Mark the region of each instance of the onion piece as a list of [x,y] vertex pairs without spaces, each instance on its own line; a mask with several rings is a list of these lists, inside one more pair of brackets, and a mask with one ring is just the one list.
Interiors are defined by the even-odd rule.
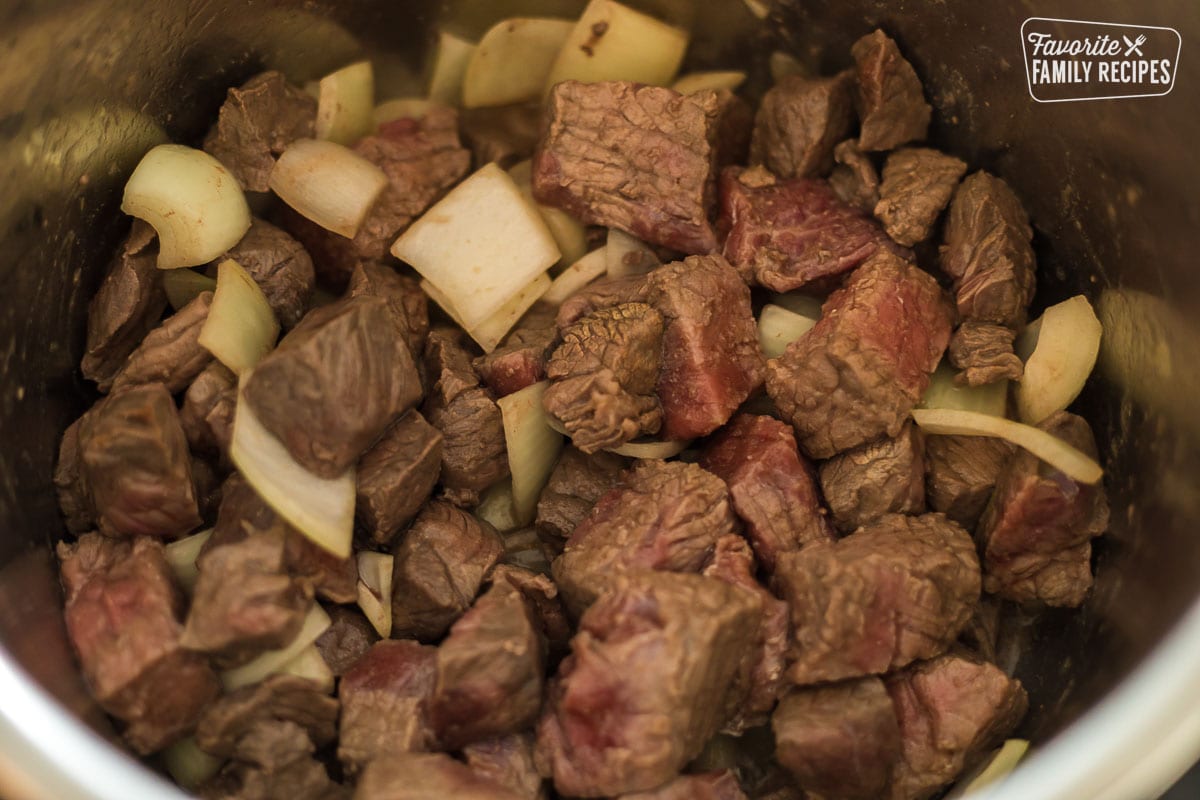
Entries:
[[372,114],[373,122],[376,128],[384,123],[403,118],[421,118],[436,104],[426,98],[414,97],[406,97],[385,101],[376,106]]
[[820,321],[822,314],[822,301],[818,298],[799,292],[787,292],[773,295],[769,301],[773,304],[779,306],[799,315],[807,317],[815,321]]
[[706,71],[690,73],[679,78],[672,87],[675,91],[685,95],[705,90],[735,90],[745,82],[747,75],[744,71]]
[[270,176],[269,186],[283,201],[303,216],[322,227],[347,238],[353,238],[388,182],[386,175],[374,164],[343,145],[328,141],[304,139],[293,142],[280,156]]
[[541,381],[497,400],[502,415],[507,453],[512,477],[513,510],[516,526],[530,525],[534,518],[538,499],[552,472],[563,443],[563,438],[548,422],[549,416],[543,406],[543,397],[549,381]]
[[179,145],[166,144],[153,147],[137,165],[125,186],[121,209],[125,213],[143,220],[154,228],[159,238],[158,269],[170,269],[200,265],[214,260],[238,243],[251,225],[251,214],[245,197],[237,181],[219,161],[203,151]]
[[432,101],[451,106],[458,106],[461,101],[463,80],[469,63],[477,45],[465,39],[443,31],[439,35],[436,52],[430,74],[428,96]]
[[212,528],[184,537],[168,544],[164,548],[164,556],[180,584],[189,595],[193,591],[199,572],[195,562],[201,550],[212,534]]
[[611,0],[591,0],[560,51],[546,81],[547,92],[557,83],[568,80],[595,82],[610,80],[626,80],[660,86],[670,85],[681,64],[688,45],[689,35],[685,31]]
[[770,12],[770,6],[763,0],[743,0],[743,3],[754,17],[760,20],[766,19]]
[[315,138],[349,146],[373,130],[374,91],[374,73],[371,61],[360,61],[336,71],[322,78],[319,83],[318,106],[315,127]]
[[769,70],[774,83],[780,82],[783,78],[793,75],[804,75],[807,71],[797,58],[791,54],[780,51],[773,51],[769,57]]
[[922,397],[918,407],[929,409],[944,409],[970,411],[997,417],[1007,417],[1007,396],[1008,380],[1003,380],[975,387],[957,385],[955,381],[956,371],[944,360],[931,376],[930,383]]
[[511,479],[504,479],[494,484],[483,492],[474,513],[476,517],[492,525],[497,531],[502,533],[513,530],[519,527],[516,521],[513,503],[513,491]]
[[1029,741],[1022,739],[1008,739],[994,754],[973,776],[967,776],[960,780],[957,787],[947,795],[947,800],[955,800],[967,797],[1004,778],[1014,770],[1029,748]]
[[492,352],[524,314],[551,287],[551,279],[544,272],[519,291],[500,309],[491,316],[472,328],[468,328],[463,322],[461,316],[448,297],[426,280],[420,281],[420,286],[432,300],[436,303],[488,353]]
[[278,669],[280,673],[291,675],[309,680],[315,684],[324,692],[329,694],[333,694],[335,676],[319,650],[314,643],[305,648],[297,656]]
[[[351,553],[355,499],[355,472],[353,468],[337,478],[325,479],[312,474],[295,461],[282,443],[267,430],[257,418],[247,402],[240,395],[236,407],[230,450],[231,460],[246,480],[268,504],[288,522],[316,544],[339,558],[348,558]],[[249,377],[248,372],[242,375],[242,386]]]
[[392,555],[370,551],[360,551],[357,557],[358,579],[357,588],[357,601],[364,614],[382,638],[389,638],[392,627],[392,579],[394,559]]
[[470,58],[462,81],[462,101],[465,108],[489,107],[513,104],[538,99],[544,90],[547,76],[575,23],[570,20],[546,18],[513,18],[500,21],[485,33]]
[[635,440],[605,450],[621,456],[639,459],[667,459],[679,455],[690,445],[690,440],[680,441],[644,441]]
[[305,618],[299,632],[292,642],[283,648],[264,652],[246,664],[220,673],[219,678],[226,691],[233,691],[242,687],[258,683],[267,677],[281,671],[319,638],[332,625],[329,616],[319,604],[314,603]]
[[1102,335],[1102,326],[1086,297],[1078,295],[1046,309],[1041,318],[1029,326],[1014,347],[1025,361],[1024,372],[1017,385],[1015,393],[1019,417],[1025,422],[1035,424],[1068,407],[1081,391],[1094,367],[1099,353]]
[[193,737],[189,736],[176,742],[165,749],[162,754],[163,766],[179,786],[188,791],[193,790],[217,774],[225,760],[201,750]]
[[524,160],[510,167],[508,172],[528,201],[536,206],[560,250],[561,261],[571,265],[587,253],[586,229],[582,223],[563,210],[555,207],[537,203],[532,194],[532,161]]
[[912,413],[913,419],[926,433],[946,435],[989,436],[1004,439],[1026,450],[1075,481],[1085,484],[1095,484],[1101,480],[1104,472],[1097,462],[1077,449],[1039,428],[983,413],[953,409],[915,409]]
[[606,237],[607,271],[610,277],[617,278],[644,274],[661,265],[659,258],[648,246],[638,239],[619,229],[610,228]]
[[785,352],[789,344],[804,335],[817,324],[817,320],[795,313],[777,305],[767,304],[761,310],[758,323],[758,331],[760,347],[763,353],[768,359],[777,358]]
[[216,289],[208,316],[201,329],[197,342],[238,376],[252,368],[273,348],[280,331],[280,326],[269,303],[261,289],[251,276],[234,260],[226,259],[219,265]]
[[541,301],[555,305],[559,305],[572,295],[606,273],[608,266],[606,248],[602,247],[587,254],[566,268],[554,278],[546,292],[541,297]]
[[206,275],[186,268],[165,271],[162,277],[164,290],[169,303],[173,309],[178,310],[185,306],[205,291],[215,291],[216,285],[215,279]]

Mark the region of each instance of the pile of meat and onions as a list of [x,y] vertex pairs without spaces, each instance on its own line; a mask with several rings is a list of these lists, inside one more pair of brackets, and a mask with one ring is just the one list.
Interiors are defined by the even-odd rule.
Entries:
[[123,207],[135,220],[92,303],[82,368],[102,397],[64,433],[55,479],[69,535],[59,546],[68,631],[90,689],[129,745],[204,798],[820,798],[930,798],[973,769],[986,781],[1010,767],[1025,743],[1011,739],[1028,705],[1022,685],[995,662],[995,621],[1005,608],[1078,607],[1091,587],[1091,539],[1106,530],[1107,510],[1092,430],[1068,410],[1095,362],[1100,326],[1082,295],[1027,318],[1036,280],[1031,224],[1005,181],[923,144],[932,114],[915,71],[882,30],[855,43],[852,68],[828,78],[781,72],[755,111],[737,92],[742,72],[677,74],[687,34],[608,0],[594,0],[580,20],[505,19],[475,45],[444,33],[427,97],[375,102],[371,64],[355,63],[304,89],[269,71],[231,90],[201,150],[165,144],[148,152],[127,183]]

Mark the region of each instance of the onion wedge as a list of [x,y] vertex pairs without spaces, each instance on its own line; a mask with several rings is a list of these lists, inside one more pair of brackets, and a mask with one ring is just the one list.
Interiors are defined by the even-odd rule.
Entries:
[[198,342],[223,364],[238,375],[252,368],[273,348],[280,331],[280,326],[269,303],[261,289],[251,276],[234,260],[227,259],[219,265],[216,289],[208,316],[199,334]]
[[435,104],[428,99],[416,97],[406,97],[385,101],[376,106],[372,115],[374,124],[376,128],[384,123],[398,119],[423,117]]
[[723,90],[735,90],[746,80],[747,74],[743,71],[708,71],[690,73],[679,78],[672,87],[677,92],[681,94],[691,94],[699,91],[708,90],[718,91]]
[[460,105],[464,77],[469,63],[477,45],[462,38],[446,32],[440,32],[434,59],[430,72],[428,96],[432,101],[450,106]]
[[1017,385],[1015,395],[1020,418],[1027,423],[1036,424],[1056,412],[1067,408],[1078,395],[1092,372],[1099,353],[1102,335],[1102,326],[1086,297],[1078,295],[1046,309],[1040,319],[1029,325],[1016,344],[1015,349],[1025,361],[1024,372]]
[[315,123],[315,138],[349,146],[372,131],[374,124],[374,75],[371,61],[360,61],[336,71],[322,78],[319,83],[317,116]]
[[427,295],[433,300],[488,353],[492,352],[524,314],[550,287],[552,282],[547,274],[543,273],[518,292],[499,310],[479,324],[470,329],[463,322],[461,316],[450,299],[427,280],[421,280],[420,285]]
[[212,534],[212,528],[185,537],[168,544],[164,547],[164,554],[168,563],[180,584],[189,595],[192,591],[200,573],[196,565],[196,560],[202,548]]
[[576,262],[587,253],[587,243],[585,227],[580,221],[561,209],[535,202],[532,191],[532,165],[530,159],[518,163],[509,168],[508,173],[529,202],[536,206],[559,248],[562,261],[568,264]]
[[298,634],[292,642],[283,648],[264,652],[246,664],[220,673],[219,678],[226,691],[231,691],[246,686],[258,683],[267,677],[281,671],[315,641],[332,625],[329,616],[319,604],[314,603],[307,615]]
[[556,83],[568,80],[595,82],[610,80],[627,80],[659,86],[669,86],[679,69],[688,45],[689,37],[687,32],[612,0],[591,0],[564,44],[551,69],[546,84],[547,93]]
[[617,455],[639,459],[667,459],[678,455],[690,446],[690,440],[683,441],[631,441],[612,448],[605,448],[609,451]]
[[1023,448],[1075,481],[1085,484],[1095,484],[1101,480],[1104,472],[1097,462],[1075,448],[1046,432],[1032,426],[979,412],[948,409],[915,409],[912,413],[913,419],[926,433],[941,435],[991,436],[1004,439]]
[[944,360],[931,376],[930,383],[923,395],[919,407],[927,409],[945,409],[977,412],[997,417],[1007,417],[1007,395],[1008,381],[1002,380],[976,387],[958,385],[955,381],[956,371]]
[[785,352],[789,344],[804,335],[817,324],[817,320],[794,312],[777,305],[767,304],[761,310],[758,322],[758,329],[760,348],[768,359],[777,358]]
[[537,501],[553,470],[563,443],[563,438],[548,422],[549,416],[543,406],[542,399],[549,382],[542,381],[501,398],[497,402],[502,414],[507,453],[512,475],[512,486],[514,521],[518,527],[530,524],[535,516]]
[[205,291],[216,291],[216,279],[190,269],[183,268],[165,271],[162,277],[164,290],[167,296],[168,301],[172,308],[178,311]]
[[193,737],[190,736],[176,742],[162,752],[163,765],[169,774],[183,789],[191,791],[207,781],[215,775],[224,763],[224,759],[211,755],[200,749]]
[[386,175],[376,166],[349,148],[330,141],[304,139],[293,142],[280,156],[270,176],[269,186],[284,202],[300,214],[323,228],[348,238],[353,238],[388,182]]
[[554,278],[546,292],[541,297],[541,301],[555,305],[559,305],[572,295],[606,273],[608,266],[606,248],[602,247],[587,254],[567,267]]
[[607,271],[610,277],[617,278],[644,274],[661,265],[658,256],[643,242],[619,229],[610,228],[606,237]]
[[318,686],[326,693],[333,694],[335,676],[315,644],[311,644],[295,657],[280,668],[278,672],[310,680]]
[[513,18],[500,21],[485,33],[470,58],[462,81],[462,100],[464,108],[474,108],[507,105],[538,99],[544,89],[547,76],[575,23],[569,20],[548,18]]
[[392,555],[370,551],[358,552],[357,562],[359,580],[357,584],[357,601],[364,614],[382,638],[389,638],[392,627],[392,577],[394,560]]
[[492,525],[498,532],[503,533],[514,530],[519,527],[515,519],[515,512],[513,504],[513,491],[511,479],[505,479],[494,484],[483,492],[479,503],[474,512],[478,518]]

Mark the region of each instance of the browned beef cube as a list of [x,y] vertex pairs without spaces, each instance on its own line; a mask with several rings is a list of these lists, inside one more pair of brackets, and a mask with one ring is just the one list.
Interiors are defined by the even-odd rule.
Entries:
[[298,323],[308,309],[315,282],[315,272],[311,258],[300,242],[281,229],[263,220],[255,218],[243,238],[218,261],[228,258],[234,260],[247,271],[263,292],[277,319],[284,329],[290,329]]
[[[1104,533],[1108,524],[1108,505],[1102,485],[1090,486],[1074,482],[1025,450],[1018,450],[998,479],[994,493],[976,531],[982,544],[985,590],[1019,602],[1041,602],[1054,606],[1080,606],[1092,583],[1090,569],[1081,569],[1090,559],[1089,539]],[[1093,434],[1084,418],[1060,411],[1037,426],[1095,459],[1097,451]]]
[[618,486],[604,495],[567,541],[563,554],[553,561],[553,576],[570,611],[578,616],[620,574],[636,570],[656,570],[676,572],[699,572],[719,537],[734,532],[736,524],[724,482],[694,464],[643,460],[638,462]]
[[749,103],[728,89],[717,90],[717,108],[718,120],[715,146],[716,154],[716,168],[719,169],[729,165],[745,163],[749,155],[756,113]]
[[1026,693],[1018,680],[1009,677],[995,665],[977,662],[958,655],[948,654],[934,660],[918,664],[885,680],[900,728],[902,755],[894,766],[891,792],[879,796],[897,800],[920,800],[931,797],[955,778],[968,763],[999,743],[1010,734],[1024,715],[1028,705]]
[[756,567],[750,545],[739,534],[725,534],[717,542],[710,560],[701,574],[726,582],[743,590],[759,604],[760,612],[753,649],[747,656],[751,664],[743,698],[739,698],[732,717],[723,730],[736,734],[755,726],[765,724],[782,688],[788,637],[789,613],[787,605],[772,595],[755,578]]
[[545,379],[546,361],[557,334],[555,323],[556,307],[543,303],[536,303],[493,352],[475,359],[473,364],[481,379],[496,397],[503,397]]
[[157,265],[156,233],[151,226],[137,219],[118,253],[109,266],[104,279],[89,306],[86,349],[81,364],[81,371],[85,377],[96,382],[102,392],[107,392],[114,377],[140,342],[157,324],[168,302]]
[[358,782],[354,796],[355,800],[445,800],[450,797],[459,800],[522,800],[522,795],[489,778],[482,776],[468,766],[442,753],[407,753],[373,761],[364,771]]
[[437,650],[437,681],[430,705],[431,719],[440,743],[448,749],[458,749],[469,743],[521,731],[534,722],[541,704],[546,654],[546,643],[532,609],[518,589],[508,581],[496,581],[452,627],[449,634]]
[[829,177],[829,183],[835,194],[842,202],[867,213],[872,213],[879,199],[879,176],[870,157],[860,149],[856,140],[849,139],[838,144],[834,149],[834,157],[836,165]]
[[659,378],[664,328],[663,315],[645,303],[627,303],[590,312],[562,331],[562,343],[555,349],[547,363],[546,373],[551,382],[543,397],[544,410],[563,425],[575,447],[588,454],[617,446],[645,434],[655,434],[662,425],[663,409],[654,391]]
[[348,796],[329,776],[324,765],[314,757],[315,747],[306,730],[295,722],[284,720],[262,721],[242,737],[233,759],[226,764],[216,776],[197,789],[197,794],[205,800],[339,800]]
[[668,89],[621,81],[586,83],[567,81],[554,86],[547,101],[543,134],[533,161],[533,194],[539,202],[559,207],[586,223],[619,228],[642,240],[692,254],[713,252],[718,244],[708,218],[714,199],[714,171],[720,106],[716,92],[704,91],[685,96]]
[[507,563],[501,563],[494,568],[489,577],[491,583],[507,582],[518,590],[530,606],[539,628],[550,645],[551,652],[556,654],[563,651],[572,633],[572,629],[560,599],[557,587],[547,575]]
[[932,109],[925,101],[921,82],[912,66],[901,54],[895,42],[879,29],[870,34],[859,39],[852,47],[851,52],[856,62],[857,96],[856,104],[861,124],[859,146],[866,151],[889,150],[908,142],[925,139]]
[[913,265],[885,252],[870,259],[822,306],[822,318],[812,330],[788,346],[785,353],[768,364],[766,383],[768,393],[782,414],[795,426],[801,448],[814,458],[824,458],[883,436],[897,436],[925,388],[949,341],[952,312],[934,278]]
[[1023,374],[1023,361],[1013,352],[1014,330],[1004,326],[967,319],[955,332],[949,344],[948,359],[951,364],[962,371],[955,378],[956,383],[977,386],[1001,380],[1019,380]]
[[95,528],[94,513],[88,488],[84,483],[80,460],[79,432],[86,414],[67,427],[61,440],[53,478],[59,505],[67,530],[74,534],[78,535]]
[[189,445],[197,452],[227,455],[231,439],[237,399],[237,376],[222,364],[214,359],[192,382],[185,394],[179,413],[180,421]]
[[525,800],[546,800],[544,781],[537,771],[533,756],[534,738],[530,733],[520,733],[472,743],[462,748],[462,754],[471,770],[480,776],[503,786],[515,793]]
[[720,228],[728,233],[722,252],[747,282],[783,292],[811,285],[821,288],[858,266],[882,249],[902,254],[908,253],[891,241],[874,219],[839,200],[828,183],[815,179],[779,180],[761,168],[750,169],[728,168],[722,175]]
[[481,386],[471,363],[471,356],[462,345],[460,332],[440,328],[430,334],[425,351],[425,369],[432,387],[422,409],[424,417],[443,434],[442,462],[440,481],[447,489],[478,493],[509,474],[502,415],[493,397]]
[[154,753],[190,732],[204,708],[216,698],[220,690],[215,674],[205,659],[180,646],[181,625],[179,619],[184,602],[159,543],[145,537],[121,542],[93,533],[83,535],[76,544],[59,543],[58,554],[66,597],[65,616],[69,637],[95,700],[108,712],[125,724],[124,738],[140,754]]
[[661,369],[656,390],[663,409],[662,437],[673,440],[684,440],[707,435],[726,423],[737,408],[763,383],[764,362],[758,343],[756,323],[751,310],[749,290],[721,256],[693,256],[657,269],[648,275],[641,295],[665,318]]
[[873,211],[893,240],[905,246],[912,246],[928,238],[940,214],[949,202],[954,190],[966,171],[966,163],[959,159],[929,148],[906,148],[890,153],[883,169],[879,201]]
[[523,160],[531,157],[537,145],[541,130],[542,114],[541,104],[535,102],[495,107],[465,109],[460,112],[460,127],[465,141],[471,149],[476,170],[493,161],[505,169]]
[[346,294],[351,297],[362,295],[384,298],[388,303],[397,334],[406,341],[415,362],[420,362],[424,351],[425,339],[429,332],[428,299],[418,282],[412,278],[400,274],[390,266],[369,261],[364,261],[356,266],[351,275]]
[[621,795],[618,800],[746,800],[746,795],[742,790],[735,775],[730,770],[681,776],[654,790]]
[[410,640],[384,640],[377,643],[342,677],[339,688],[342,710],[339,730],[338,757],[348,772],[356,773],[373,760],[410,751],[424,751],[435,746],[435,736],[429,720],[429,702],[435,685],[436,669],[436,649]]
[[741,413],[711,439],[701,458],[701,466],[723,479],[727,484],[733,509],[746,525],[746,533],[759,561],[768,573],[773,572],[778,558],[782,553],[796,551],[809,542],[830,540],[832,532],[819,498],[813,468],[799,453],[791,426],[770,417]]
[[417,638],[426,641],[439,639],[471,605],[486,575],[500,559],[504,551],[503,542],[492,526],[443,501],[431,501],[421,512],[401,540],[395,551],[393,582],[393,636]]
[[285,559],[287,570],[292,576],[306,579],[312,584],[318,596],[333,603],[354,603],[357,599],[358,570],[356,561],[353,556],[340,558],[293,528],[288,531],[285,541]]
[[843,533],[848,533],[889,513],[915,514],[925,510],[925,483],[924,438],[916,426],[908,421],[897,437],[883,439],[848,450],[824,462],[819,469],[822,491],[832,513],[834,525]]
[[184,390],[191,382],[212,360],[212,354],[198,343],[200,331],[207,320],[213,297],[213,292],[203,292],[147,335],[133,352],[113,380],[112,389],[151,383],[162,383],[173,394]]
[[784,554],[775,573],[776,589],[790,606],[793,633],[787,678],[794,684],[803,685],[888,672],[917,660],[943,653],[970,619],[981,594],[979,564],[970,535],[940,514],[916,516],[889,515],[838,542],[814,544],[797,553]]
[[614,454],[604,452],[588,455],[568,445],[563,450],[540,496],[537,508],[536,526],[543,538],[552,541],[566,539],[584,519],[598,500],[618,483],[628,461]]
[[686,763],[700,753],[706,741],[724,724],[730,705],[730,692],[746,669],[744,654],[752,647],[758,608],[748,594],[723,582],[702,576],[664,573],[642,572],[619,577],[605,594],[583,615],[569,655],[551,685],[538,729],[537,761],[542,774],[551,775],[559,793],[574,796],[606,796],[652,789],[675,777]]
[[289,84],[281,72],[268,71],[254,77],[238,88],[231,88],[220,110],[217,124],[211,129],[204,142],[204,150],[218,159],[234,176],[246,191],[265,192],[269,189],[268,180],[278,157],[294,140],[314,137],[317,103],[304,91]]
[[417,411],[412,410],[395,422],[361,459],[356,472],[357,496],[355,511],[357,521],[371,539],[378,544],[387,544],[416,514],[429,497],[438,479],[441,467],[443,441],[442,434],[428,423]]
[[275,674],[254,685],[244,687],[222,697],[206,709],[198,724],[195,737],[200,748],[213,755],[229,757],[238,754],[240,741],[261,724],[276,721],[290,721],[304,728],[315,745],[321,746],[335,739],[339,705],[338,701],[322,692],[318,686],[307,679],[285,674]]
[[821,687],[796,690],[782,698],[771,719],[776,744],[775,759],[790,772],[804,790],[818,796],[844,798],[848,800],[873,800],[882,796],[889,783],[892,766],[901,753],[900,733],[891,699],[882,681],[875,676]]
[[645,275],[631,275],[620,278],[602,278],[575,292],[560,305],[556,318],[556,325],[560,331],[566,328],[585,315],[599,309],[640,300],[646,281]]
[[1022,203],[1002,179],[981,171],[968,176],[955,192],[945,226],[943,244],[940,249],[940,266],[953,279],[959,313],[964,318],[1016,327],[1024,322],[1027,308],[1035,291],[1035,256],[1031,245],[1032,229]]
[[380,638],[374,628],[357,606],[335,606],[326,609],[331,621],[330,627],[316,640],[315,644],[329,668],[336,677],[340,677],[350,670]]
[[973,531],[991,495],[1001,471],[1015,451],[1014,446],[1004,440],[988,437],[960,436],[926,436],[926,495],[930,510],[943,513],[969,531]]
[[302,466],[321,477],[332,478],[343,474],[397,417],[413,406],[421,397],[421,383],[406,343],[395,335],[389,305],[382,298],[354,297],[313,310],[256,367],[243,387],[243,402],[248,402],[264,427],[279,439]]
[[797,75],[785,76],[763,98],[756,117],[750,163],[763,165],[774,174],[784,178],[798,178],[827,174],[832,167],[834,146],[849,134],[854,118],[853,96],[854,76],[849,70],[832,77],[812,79]]
[[172,397],[162,384],[150,383],[115,391],[85,415],[78,430],[80,476],[88,490],[100,532],[110,536],[151,536],[174,538],[186,534],[201,523],[191,471],[191,462],[186,441]]

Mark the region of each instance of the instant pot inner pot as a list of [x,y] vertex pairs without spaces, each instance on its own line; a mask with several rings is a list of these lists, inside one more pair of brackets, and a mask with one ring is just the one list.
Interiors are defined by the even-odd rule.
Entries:
[[[935,109],[933,144],[1009,181],[1033,216],[1039,260],[1037,307],[1082,291],[1094,301],[1106,326],[1101,364],[1079,403],[1102,443],[1113,515],[1109,534],[1096,545],[1097,585],[1085,609],[1011,621],[1006,636],[1018,675],[1031,692],[1031,712],[1020,733],[1042,741],[1060,730],[1129,673],[1192,604],[1200,587],[1200,491],[1200,418],[1192,406],[1200,391],[1200,283],[1188,242],[1200,224],[1200,206],[1187,195],[1200,167],[1193,150],[1200,134],[1194,101],[1200,68],[1184,57],[1173,95],[1146,100],[1036,104],[1027,91],[1018,32],[1027,11],[1007,3],[919,4],[880,0],[783,4],[763,23],[740,1],[656,0],[630,3],[693,30],[692,67],[753,66],[761,86],[766,79],[764,54],[777,47],[792,52],[811,69],[828,74],[848,65],[850,43],[879,25],[889,32],[916,66]],[[78,374],[88,304],[110,252],[125,228],[118,208],[122,182],[145,149],[162,140],[198,143],[229,87],[270,66],[304,82],[365,53],[376,60],[381,96],[414,92],[432,29],[452,21],[462,33],[478,34],[496,19],[519,14],[576,15],[583,2],[518,0],[246,2],[242,0],[161,0],[155,3],[43,1],[0,8],[0,350],[0,638],[17,663],[76,714],[102,726],[78,678],[64,637],[52,545],[62,529],[51,477],[59,435],[93,396]],[[1110,1],[1053,3],[1042,15],[1172,26],[1200,34],[1200,7],[1185,2],[1137,5]]]

